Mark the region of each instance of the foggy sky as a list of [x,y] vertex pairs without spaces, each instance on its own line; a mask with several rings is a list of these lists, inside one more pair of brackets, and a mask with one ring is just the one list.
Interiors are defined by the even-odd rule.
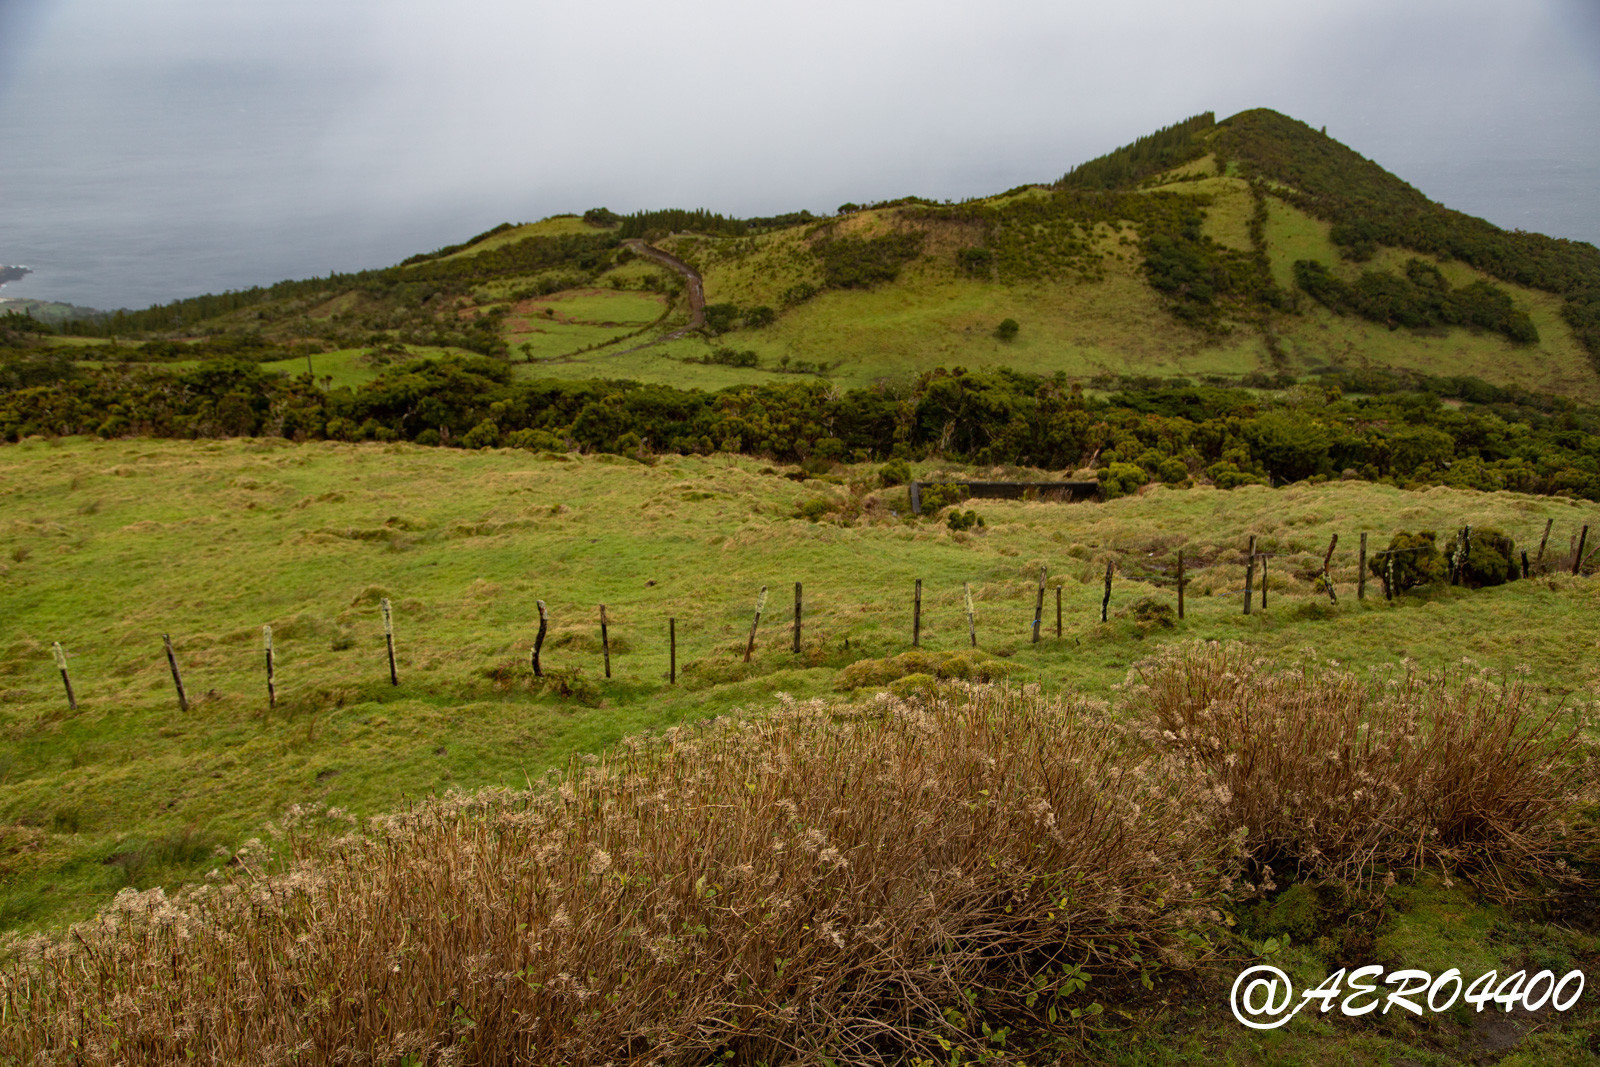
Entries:
[[1269,106],[1319,127],[1442,202],[1501,224],[1600,243],[1600,3],[1586,0],[1303,0],[1074,2],[899,0],[564,4],[421,0],[142,0],[0,0],[0,263],[27,263],[36,273],[2,292],[114,307],[394,262],[491,227],[601,205],[620,212],[674,205],[756,216],[906,195],[958,199],[1058,177],[1073,165],[1189,115]]

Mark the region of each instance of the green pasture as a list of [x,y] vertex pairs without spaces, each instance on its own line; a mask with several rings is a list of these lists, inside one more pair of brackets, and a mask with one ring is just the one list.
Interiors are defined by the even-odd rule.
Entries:
[[666,298],[655,293],[599,288],[586,288],[558,292],[547,296],[525,300],[512,309],[514,316],[529,318],[535,326],[550,323],[577,323],[639,327],[657,321],[667,308]]
[[[923,579],[923,646],[937,650],[967,646],[962,583],[973,586],[979,646],[1050,688],[1105,695],[1156,643],[1196,637],[1243,640],[1287,658],[1305,649],[1358,666],[1410,659],[1432,669],[1473,661],[1497,676],[1525,665],[1535,683],[1584,707],[1600,675],[1600,585],[1561,574],[1479,592],[1444,589],[1383,603],[1375,584],[1357,601],[1355,550],[1363,529],[1376,549],[1397,529],[1497,525],[1528,545],[1553,517],[1552,557],[1597,513],[1565,500],[1438,489],[1415,493],[1355,482],[1272,490],[1156,489],[1106,504],[973,501],[986,526],[967,533],[908,516],[905,488],[881,489],[865,466],[799,482],[756,460],[730,456],[629,459],[329,442],[298,445],[267,439],[214,442],[28,442],[0,450],[0,607],[9,623],[0,660],[0,928],[43,926],[86,915],[121,887],[195,878],[291,802],[325,802],[370,815],[430,791],[522,782],[577,750],[594,751],[631,732],[763,704],[775,693],[828,694],[843,665],[910,647],[912,583]],[[1243,550],[1249,535],[1268,553],[1267,608],[1242,615]],[[1133,610],[1145,598],[1173,606],[1177,549],[1190,570],[1185,621],[1169,630]],[[542,598],[551,614],[542,663],[557,676],[542,688],[526,669]],[[1313,592],[1311,581],[1333,532],[1338,605]],[[394,604],[399,686],[388,681],[379,603]],[[278,706],[267,707],[262,625],[274,627]],[[161,636],[171,635],[192,707],[178,710]],[[69,711],[50,649],[59,640],[66,652],[79,709]],[[793,582],[806,590],[802,653],[790,651]],[[770,591],[751,665],[741,655],[762,585]],[[1041,642],[1029,633],[1041,566],[1048,583]],[[1098,622],[1106,560],[1117,561],[1108,623]],[[599,605],[608,611],[613,677],[603,678]],[[676,618],[678,685],[668,685],[667,619]],[[1055,638],[1055,587],[1061,587],[1063,636]]]

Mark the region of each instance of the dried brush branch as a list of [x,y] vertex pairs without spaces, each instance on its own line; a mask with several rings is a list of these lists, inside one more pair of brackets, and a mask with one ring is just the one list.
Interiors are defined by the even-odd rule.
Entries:
[[1561,706],[1538,707],[1531,691],[1519,682],[1497,683],[1466,671],[1426,676],[1406,667],[1370,681],[1332,665],[1308,664],[1282,671],[1238,645],[1179,645],[1136,667],[1128,696],[1152,743],[1189,761],[1209,782],[1219,828],[1246,828],[1245,847],[1261,869],[1288,862],[1307,874],[1362,884],[1383,871],[1414,871],[1431,866],[1464,873],[1500,900],[1577,877],[1565,862],[1567,854],[1595,847],[1594,829],[1576,830],[1567,822],[1596,784],[1594,758],[1581,746],[1578,724],[1564,729]]

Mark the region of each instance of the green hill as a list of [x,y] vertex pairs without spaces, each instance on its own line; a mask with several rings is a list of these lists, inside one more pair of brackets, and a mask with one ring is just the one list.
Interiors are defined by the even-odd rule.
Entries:
[[[1442,206],[1326,135],[1273,111],[1254,109],[1217,123],[1207,112],[1069,170],[1060,180],[956,204],[912,198],[872,205],[845,204],[834,217],[793,214],[743,221],[706,211],[590,212],[501,227],[393,267],[208,296],[71,324],[70,331],[107,337],[165,339],[225,334],[342,353],[457,349],[510,359],[528,377],[631,379],[711,388],[817,374],[846,387],[904,378],[938,366],[999,367],[1084,380],[1108,376],[1299,377],[1331,369],[1397,368],[1600,400],[1600,253],[1593,245],[1504,230]],[[708,325],[691,331],[685,279],[624,243],[642,238],[694,267],[703,278]],[[379,372],[341,357],[340,381]]]

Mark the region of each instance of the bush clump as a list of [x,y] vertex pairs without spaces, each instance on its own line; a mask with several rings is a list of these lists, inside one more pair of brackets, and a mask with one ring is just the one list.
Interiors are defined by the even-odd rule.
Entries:
[[960,511],[952,508],[946,518],[946,524],[953,531],[962,531],[985,525],[984,519],[973,510]]
[[1472,529],[1468,539],[1468,548],[1459,571],[1462,584],[1472,588],[1495,586],[1520,578],[1521,571],[1513,539],[1502,530],[1486,527]]
[[958,484],[934,483],[920,487],[920,499],[922,514],[931,518],[945,507],[965,501],[969,495],[967,486]]
[[1213,784],[1218,829],[1245,828],[1244,847],[1265,880],[1274,866],[1291,865],[1304,874],[1360,885],[1380,872],[1440,868],[1473,876],[1489,893],[1507,900],[1540,883],[1571,879],[1562,854],[1575,844],[1565,823],[1574,799],[1594,774],[1576,755],[1578,732],[1558,728],[1558,709],[1540,709],[1525,686],[1493,684],[1476,675],[1450,677],[1403,671],[1376,685],[1345,669],[1307,664],[1279,672],[1241,647],[1212,644],[1175,648],[1140,666],[1133,699],[1153,743],[1186,759]]
[[1102,498],[1108,500],[1126,496],[1136,491],[1150,480],[1149,475],[1142,467],[1132,463],[1112,462],[1096,471],[1096,477],[1100,483]]
[[911,470],[909,464],[903,459],[893,459],[881,467],[879,471],[879,485],[883,488],[889,488],[908,483],[911,479]]
[[1446,581],[1448,575],[1446,561],[1437,549],[1435,531],[1424,531],[1414,534],[1402,531],[1393,537],[1387,549],[1374,554],[1368,563],[1370,571],[1387,586],[1392,582],[1389,593],[1399,593],[1419,586]]

